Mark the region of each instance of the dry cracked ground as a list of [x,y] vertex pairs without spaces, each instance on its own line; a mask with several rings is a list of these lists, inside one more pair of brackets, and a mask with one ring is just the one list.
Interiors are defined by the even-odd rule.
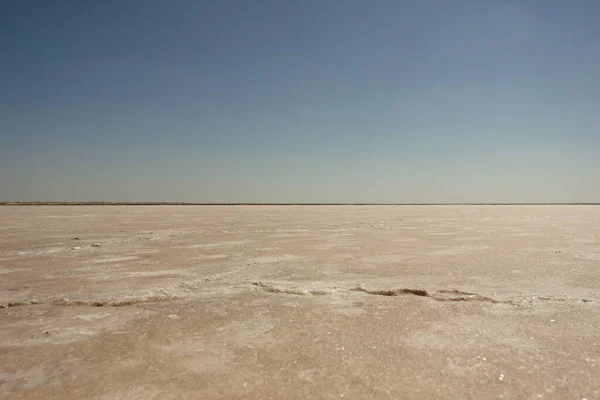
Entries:
[[265,399],[413,398],[600,399],[600,206],[562,206],[546,206],[0,206],[0,397],[15,399],[186,399]]

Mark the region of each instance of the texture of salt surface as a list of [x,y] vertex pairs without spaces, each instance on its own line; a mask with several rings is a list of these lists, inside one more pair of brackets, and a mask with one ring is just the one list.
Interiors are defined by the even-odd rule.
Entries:
[[[34,398],[69,397],[76,393],[93,393],[96,398],[140,397],[217,398],[311,397],[408,398],[556,397],[598,397],[594,360],[600,359],[600,338],[595,327],[600,326],[600,285],[595,244],[600,242],[600,210],[596,207],[396,206],[332,207],[80,207],[0,208],[0,226],[13,226],[17,234],[1,238],[1,270],[6,272],[0,282],[0,359],[0,390],[9,396]],[[36,365],[59,365],[50,377]],[[36,229],[48,214],[56,217],[42,230]],[[65,241],[66,251],[46,251],[59,248],[58,237]],[[70,251],[75,243],[79,246],[100,245]]]

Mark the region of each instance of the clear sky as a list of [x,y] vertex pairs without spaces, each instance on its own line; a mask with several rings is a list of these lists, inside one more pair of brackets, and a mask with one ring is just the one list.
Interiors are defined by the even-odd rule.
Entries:
[[0,201],[62,201],[335,202],[600,202],[600,0],[413,0],[239,0],[79,0],[0,0]]

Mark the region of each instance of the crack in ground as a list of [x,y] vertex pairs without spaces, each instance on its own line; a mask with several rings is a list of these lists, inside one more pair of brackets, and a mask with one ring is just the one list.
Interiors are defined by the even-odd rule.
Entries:
[[[493,304],[505,304],[520,307],[526,304],[531,304],[534,300],[553,302],[579,301],[585,303],[593,302],[593,299],[579,298],[560,298],[544,296],[531,296],[523,297],[523,295],[515,296],[506,300],[500,300],[480,294],[452,289],[443,289],[431,293],[424,289],[407,288],[391,289],[378,289],[372,290],[359,286],[340,291],[336,285],[335,292],[355,291],[371,295],[389,297],[406,295],[431,298],[436,301],[445,302],[485,302]],[[69,306],[116,307],[123,307],[142,304],[165,302],[182,299],[188,296],[162,295],[164,296],[152,296],[106,300],[94,299],[76,299],[62,298],[40,301],[35,298],[28,300],[0,303],[0,309],[18,307],[38,305]],[[245,282],[269,293],[302,296],[321,296],[334,293],[332,291],[313,289],[304,289],[280,287],[260,281]]]
[[[451,290],[441,290],[431,294],[423,289],[404,288],[389,290],[385,289],[377,290],[369,290],[359,286],[349,289],[349,291],[356,291],[365,293],[371,295],[385,296],[389,297],[393,296],[410,295],[421,297],[426,297],[431,298],[437,301],[478,301],[494,303],[503,303],[503,302],[492,298],[475,293],[466,292],[453,289]],[[323,290],[305,290],[289,288],[281,288],[259,281],[257,282],[250,282],[251,285],[259,287],[270,293],[279,293],[295,295],[323,295],[331,293]]]
[[404,288],[392,290],[370,290],[360,287],[356,287],[349,290],[353,291],[357,291],[372,295],[389,296],[412,295],[431,298],[437,301],[477,301],[495,303],[504,303],[504,302],[485,296],[479,294],[461,291],[453,289],[451,290],[441,290],[432,294],[423,289],[418,289]]
[[[480,294],[461,291],[455,289],[438,291],[432,294],[423,289],[404,288],[388,290],[390,289],[370,290],[359,286],[349,289],[349,291],[356,291],[365,293],[371,295],[385,296],[389,297],[393,296],[410,295],[421,297],[426,297],[431,298],[437,301],[477,301],[495,303],[506,303]],[[323,290],[306,290],[287,288],[281,288],[260,281],[249,283],[255,286],[262,288],[266,291],[272,293],[279,293],[295,295],[323,295],[331,293]]]
[[176,296],[150,296],[146,297],[129,298],[114,300],[81,299],[76,299],[72,300],[67,298],[53,299],[46,302],[41,302],[37,300],[16,301],[0,304],[0,308],[6,308],[26,306],[47,304],[57,306],[81,306],[104,307],[122,307],[140,304],[154,303],[175,300],[179,298]]
[[360,287],[350,288],[351,291],[358,291],[369,294],[373,295],[386,296],[398,296],[404,294],[408,294],[423,297],[431,297],[426,290],[418,289],[412,289],[406,288],[391,290],[368,290],[364,288]]
[[[516,298],[512,298],[505,300],[500,300],[487,296],[476,293],[468,292],[455,289],[443,289],[430,293],[424,289],[407,288],[370,290],[359,286],[358,287],[350,288],[349,291],[354,291],[361,292],[366,294],[389,297],[407,295],[430,298],[436,301],[445,302],[467,302],[471,301],[480,302],[485,302],[493,304],[506,304],[516,306],[522,306],[521,302]],[[303,296],[310,295],[319,295],[331,294],[331,292],[320,290],[301,289],[289,288],[282,288],[259,281],[257,282],[249,282],[251,285],[259,287],[270,293],[297,295]],[[542,301],[558,302],[577,301],[588,303],[594,301],[590,299],[578,298],[567,299],[563,298],[554,298],[543,296],[531,296],[530,299],[536,299]]]

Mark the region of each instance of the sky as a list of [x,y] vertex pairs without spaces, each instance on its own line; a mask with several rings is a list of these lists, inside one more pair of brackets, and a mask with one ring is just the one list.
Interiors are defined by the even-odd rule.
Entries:
[[596,0],[413,0],[217,0],[68,0],[0,0],[0,201],[342,202],[399,203],[474,202],[600,202],[600,3]]

